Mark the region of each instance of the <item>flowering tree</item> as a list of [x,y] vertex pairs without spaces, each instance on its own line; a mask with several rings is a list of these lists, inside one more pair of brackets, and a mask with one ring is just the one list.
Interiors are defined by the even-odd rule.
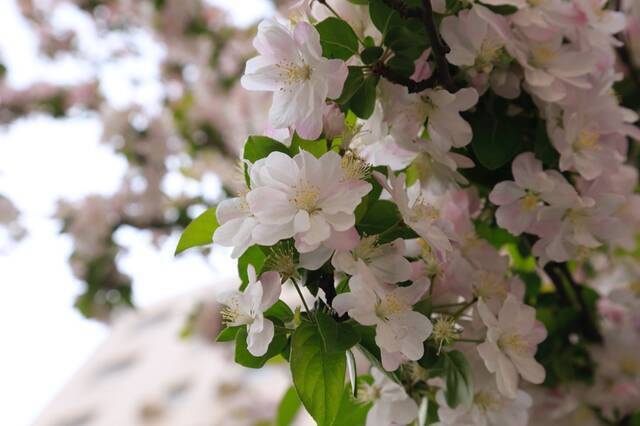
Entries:
[[[247,138],[242,154],[243,184],[237,195],[200,215],[185,229],[176,252],[211,242],[232,248],[242,282],[240,289],[222,297],[226,326],[217,340],[235,342],[235,361],[256,369],[278,355],[289,361],[295,392],[282,401],[280,422],[287,424],[300,402],[319,425],[438,424],[442,425],[631,424],[640,420],[640,345],[638,234],[640,230],[640,197],[638,193],[636,108],[640,81],[633,60],[638,29],[637,4],[591,0],[349,0],[299,0],[288,13],[289,18],[262,21],[253,43],[259,55],[248,61],[240,83],[248,91],[272,92],[268,131]],[[300,296],[300,307],[290,307],[279,299],[282,287],[293,287]],[[358,375],[357,359],[370,365],[370,375]]]

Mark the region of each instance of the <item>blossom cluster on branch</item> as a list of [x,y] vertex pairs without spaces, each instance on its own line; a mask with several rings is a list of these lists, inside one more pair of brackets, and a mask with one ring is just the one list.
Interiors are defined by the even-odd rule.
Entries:
[[[423,425],[629,424],[640,405],[640,363],[632,348],[640,342],[633,285],[606,276],[611,268],[636,274],[640,208],[638,188],[636,112],[619,101],[635,64],[624,62],[626,14],[602,0],[500,0],[466,1],[357,0],[352,1],[300,0],[290,9],[288,18],[263,20],[253,43],[259,55],[248,61],[241,82],[245,90],[273,92],[268,131],[248,138],[243,149],[244,188],[195,220],[184,232],[177,251],[198,245],[210,234],[214,243],[233,248],[242,282],[240,290],[223,296],[225,328],[218,340],[235,340],[237,363],[257,369],[279,354],[289,361],[296,395],[318,424]],[[303,304],[294,310],[278,298],[282,286],[295,288]],[[372,375],[357,376],[356,359],[366,359]]]

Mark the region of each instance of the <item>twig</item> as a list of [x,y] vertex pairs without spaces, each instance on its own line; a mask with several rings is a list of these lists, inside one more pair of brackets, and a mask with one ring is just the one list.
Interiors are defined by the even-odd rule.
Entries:
[[429,38],[436,63],[437,71],[440,81],[447,90],[455,93],[456,89],[450,74],[447,61],[445,55],[450,50],[444,46],[438,33],[434,19],[431,0],[422,0],[423,8],[423,22],[425,26],[428,38]]

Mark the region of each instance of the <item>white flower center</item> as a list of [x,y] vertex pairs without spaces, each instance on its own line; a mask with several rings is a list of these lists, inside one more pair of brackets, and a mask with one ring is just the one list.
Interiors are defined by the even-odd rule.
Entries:
[[287,61],[282,61],[275,66],[280,70],[279,75],[285,85],[290,87],[311,79],[313,71],[310,65],[303,62],[302,65]]
[[529,346],[525,338],[520,334],[516,332],[511,333],[503,334],[499,339],[497,343],[499,348],[504,352],[510,352],[518,354],[526,354],[528,350]]
[[501,402],[499,398],[495,394],[484,391],[480,391],[475,394],[474,399],[474,403],[480,410],[484,412],[491,411],[499,411],[501,406]]
[[356,157],[353,153],[349,152],[342,157],[341,162],[341,166],[344,172],[345,179],[349,180],[353,179],[360,180],[364,180],[369,176],[371,168],[369,164]]
[[229,303],[221,312],[222,320],[225,325],[230,326],[248,325],[253,323],[254,319],[253,315],[244,312],[240,308],[238,298],[234,298],[229,301]]
[[520,199],[522,206],[526,211],[530,211],[535,209],[539,204],[539,197],[535,194],[531,192],[528,192],[525,196]]
[[506,298],[507,294],[507,286],[505,280],[497,274],[485,271],[479,272],[480,278],[475,288],[476,294],[480,299],[488,299],[493,297],[497,297],[500,299]]
[[301,210],[304,210],[310,213],[317,210],[317,205],[320,195],[320,191],[317,186],[306,183],[296,188],[295,196],[291,200],[296,207]]
[[365,262],[376,256],[379,251],[379,248],[377,244],[378,237],[374,235],[362,238],[360,242],[357,247],[352,251],[354,259],[361,259],[365,261]]
[[539,67],[543,67],[551,61],[556,58],[557,52],[550,48],[546,46],[537,46],[531,49],[531,62],[533,66]]
[[620,361],[620,369],[622,373],[628,376],[633,377],[640,375],[640,361],[636,358],[632,356],[628,355],[623,357]]
[[380,399],[382,393],[382,389],[378,386],[374,384],[371,384],[364,382],[358,387],[357,398],[358,401],[364,404],[368,403],[372,403]]
[[387,295],[382,299],[378,299],[378,300],[375,306],[375,313],[377,317],[384,321],[388,321],[390,317],[396,314],[409,310],[409,306],[402,300],[392,293]]
[[408,219],[413,222],[419,222],[423,220],[430,222],[432,222],[439,219],[440,215],[439,211],[435,208],[423,200],[419,198],[412,207],[410,211],[410,216]]
[[579,134],[573,145],[576,150],[579,151],[587,149],[594,148],[599,140],[599,133],[584,129],[579,132]]

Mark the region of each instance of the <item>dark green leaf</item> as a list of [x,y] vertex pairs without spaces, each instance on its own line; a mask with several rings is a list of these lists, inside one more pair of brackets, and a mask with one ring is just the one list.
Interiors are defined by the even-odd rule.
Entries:
[[392,202],[388,200],[377,200],[370,204],[364,216],[357,226],[360,233],[368,235],[373,235],[381,233],[393,226],[397,223],[402,220],[400,213],[396,205]]
[[357,344],[360,339],[360,335],[354,327],[347,323],[343,322],[339,323],[327,314],[321,311],[317,311],[316,317],[325,352],[332,353],[343,353]]
[[196,218],[186,227],[181,236],[175,251],[176,256],[187,249],[198,246],[207,245],[212,243],[213,234],[219,225],[216,218],[216,212],[215,208],[210,208]]
[[359,5],[367,5],[369,2],[369,0],[347,0],[351,3]]
[[248,276],[247,271],[248,265],[253,265],[257,276],[259,276],[261,272],[267,257],[261,248],[258,245],[249,247],[238,259],[238,263],[237,264],[239,276],[241,280],[241,291],[248,285]]
[[337,415],[332,425],[333,426],[356,426],[365,424],[368,412],[371,407],[371,403],[365,404],[359,403],[353,398],[349,389],[348,388],[343,391],[343,393]]
[[247,140],[244,146],[243,158],[253,163],[258,160],[266,157],[272,152],[277,151],[289,154],[289,151],[287,147],[281,143],[275,140],[265,136],[250,136]]
[[495,170],[510,162],[519,152],[523,143],[523,132],[524,124],[517,117],[508,117],[502,114],[498,117],[491,114],[484,110],[482,110],[473,115],[470,121],[473,129],[472,148],[479,162],[486,168],[490,170]]
[[364,79],[363,83],[350,100],[349,106],[356,116],[363,119],[368,119],[373,113],[375,107],[376,95],[376,89],[378,81],[378,77],[374,75],[370,75]]
[[301,402],[298,397],[295,389],[292,385],[287,391],[283,397],[279,405],[277,413],[276,422],[276,426],[289,426],[292,424],[295,417],[301,406]]
[[311,153],[317,158],[319,158],[327,152],[327,144],[326,139],[314,140],[307,140],[302,138],[295,132],[292,139],[291,148],[290,150],[293,155],[297,154],[301,149]]
[[557,151],[552,145],[547,134],[545,123],[543,120],[539,120],[536,129],[536,135],[535,139],[534,152],[537,158],[542,161],[545,166],[552,168],[557,168],[559,158],[559,154]]
[[372,22],[383,35],[386,35],[389,29],[393,27],[402,26],[402,19],[398,13],[387,6],[383,0],[370,0],[369,5],[369,11]]
[[343,90],[341,95],[336,102],[341,105],[345,104],[360,90],[364,83],[364,78],[363,73],[361,68],[353,66],[349,66],[348,69],[348,75],[343,87]]
[[337,416],[345,389],[344,383],[345,379],[346,361],[344,353],[328,353],[324,351],[322,339],[316,326],[308,322],[303,322],[297,329],[292,338],[290,362],[293,382],[300,399],[307,410],[315,420],[319,426],[327,426],[332,425]]
[[414,73],[415,66],[414,61],[407,58],[403,56],[395,56],[388,61],[387,64],[392,70],[399,74],[408,78]]
[[264,316],[268,318],[274,319],[274,318],[279,320],[285,323],[289,321],[293,318],[293,313],[289,306],[284,302],[282,300],[278,300],[276,303],[264,312]]
[[461,404],[466,405],[471,403],[474,393],[474,387],[471,369],[463,353],[455,351],[445,352],[442,354],[444,361],[444,365],[443,363],[446,385],[445,394],[445,398],[449,407],[454,408]]
[[283,350],[287,343],[287,339],[286,335],[277,332],[269,346],[267,352],[262,357],[255,357],[248,351],[247,344],[247,332],[246,327],[240,327],[240,328],[236,336],[235,355],[235,362],[249,368],[261,368],[270,359],[279,354]]
[[323,51],[323,56],[333,59],[335,58],[345,60],[358,53],[358,42],[356,34],[347,22],[335,17],[329,17],[316,25],[316,29],[318,30]]
[[366,48],[361,52],[361,56],[363,63],[368,64],[366,65],[372,64],[378,60],[382,56],[383,52],[382,48],[378,46],[375,46]]
[[240,326],[236,326],[238,327],[228,327],[223,329],[218,335],[216,339],[217,342],[226,342],[235,340],[235,339],[240,328],[243,328]]

